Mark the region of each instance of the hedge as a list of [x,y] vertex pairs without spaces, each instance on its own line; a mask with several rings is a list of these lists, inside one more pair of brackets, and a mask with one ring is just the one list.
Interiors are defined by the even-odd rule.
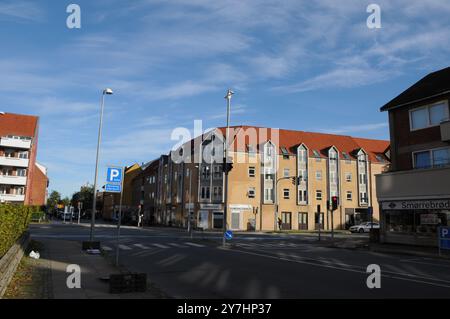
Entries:
[[33,213],[40,209],[37,207],[18,205],[12,205],[6,204],[4,205],[0,205],[0,259],[9,249],[23,233],[27,229]]

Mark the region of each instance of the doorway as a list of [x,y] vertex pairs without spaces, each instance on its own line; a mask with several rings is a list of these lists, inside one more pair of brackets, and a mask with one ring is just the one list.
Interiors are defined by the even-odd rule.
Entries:
[[291,230],[292,228],[292,213],[290,212],[282,212],[281,216],[282,222],[282,230]]

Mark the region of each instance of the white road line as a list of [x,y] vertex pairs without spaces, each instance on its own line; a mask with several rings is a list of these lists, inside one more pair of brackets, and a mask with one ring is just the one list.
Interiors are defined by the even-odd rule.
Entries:
[[203,245],[189,242],[185,242],[184,244],[195,247],[206,247]]
[[125,245],[119,245],[119,248],[123,250],[130,250],[133,249]]
[[112,248],[107,246],[102,246],[102,249],[106,251],[112,251]]
[[132,245],[142,249],[150,249],[150,247],[148,247],[142,244],[134,244]]
[[156,243],[152,244],[152,245],[159,248],[166,249],[170,247],[161,244],[157,244]]
[[174,247],[181,248],[185,248],[187,247],[179,244],[173,243],[169,243],[169,245]]

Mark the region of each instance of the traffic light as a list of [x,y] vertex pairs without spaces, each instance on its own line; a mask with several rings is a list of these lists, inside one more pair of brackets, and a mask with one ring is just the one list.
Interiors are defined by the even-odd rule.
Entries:
[[339,200],[337,196],[333,196],[331,199],[331,201],[332,211],[337,210],[339,202]]
[[297,179],[294,175],[294,177],[292,177],[292,184],[295,185],[297,184]]

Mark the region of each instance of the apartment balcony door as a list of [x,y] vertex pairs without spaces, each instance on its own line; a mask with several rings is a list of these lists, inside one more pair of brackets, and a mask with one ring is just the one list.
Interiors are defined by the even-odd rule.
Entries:
[[284,230],[291,230],[292,228],[292,213],[290,212],[282,212],[281,216],[282,222],[281,229]]

